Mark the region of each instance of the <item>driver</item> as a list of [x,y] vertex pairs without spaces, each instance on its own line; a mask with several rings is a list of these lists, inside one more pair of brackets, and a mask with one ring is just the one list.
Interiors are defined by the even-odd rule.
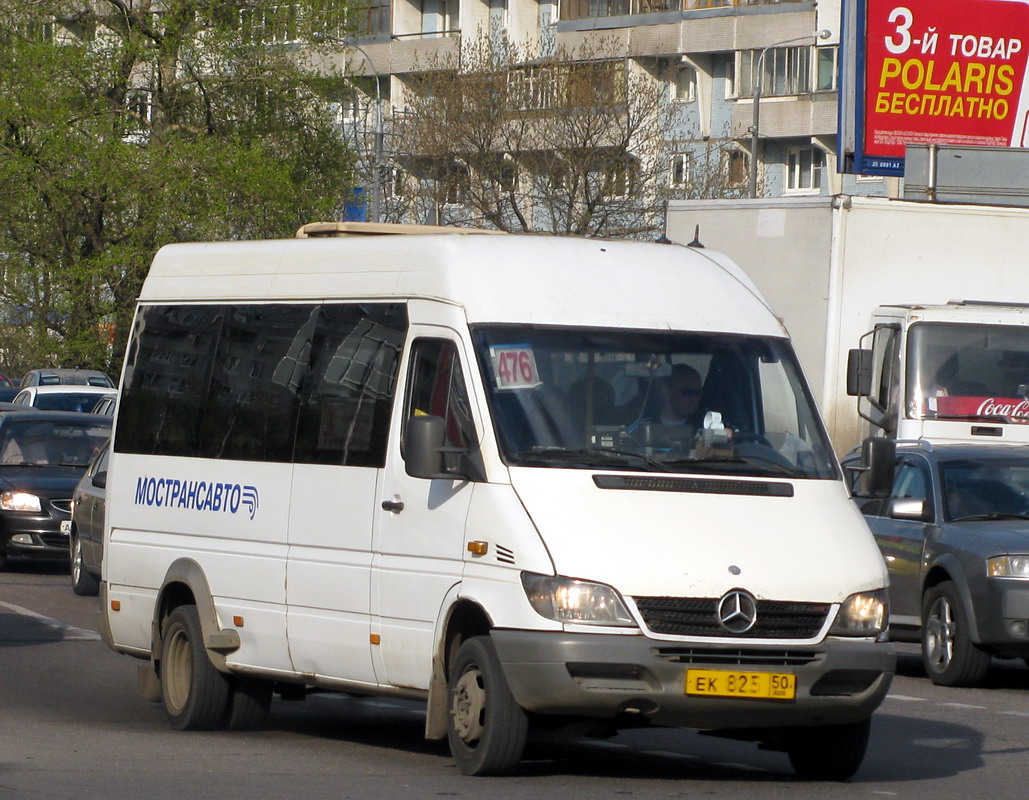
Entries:
[[702,389],[702,378],[697,370],[687,364],[674,364],[670,375],[663,379],[660,386],[661,408],[659,422],[666,425],[689,425],[696,429],[702,428],[704,413],[699,409]]

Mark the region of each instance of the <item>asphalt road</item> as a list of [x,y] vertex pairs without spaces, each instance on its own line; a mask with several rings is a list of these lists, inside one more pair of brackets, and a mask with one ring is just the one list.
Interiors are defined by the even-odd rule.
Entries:
[[0,798],[207,799],[258,798],[560,798],[564,800],[615,798],[863,798],[898,797],[968,800],[981,795],[992,800],[1027,797],[1025,765],[1029,754],[1029,670],[1020,662],[995,662],[985,688],[944,690],[925,679],[915,649],[902,645],[899,672],[889,697],[874,718],[871,745],[863,767],[848,784],[810,783],[797,780],[783,754],[761,751],[752,745],[675,730],[629,731],[609,740],[534,747],[517,776],[489,780],[459,775],[445,747],[422,739],[423,712],[418,704],[325,693],[298,704],[275,701],[268,727],[257,732],[175,732],[167,725],[161,705],[142,701],[135,687],[136,660],[110,652],[93,632],[97,600],[73,595],[63,565],[15,561],[0,577]]

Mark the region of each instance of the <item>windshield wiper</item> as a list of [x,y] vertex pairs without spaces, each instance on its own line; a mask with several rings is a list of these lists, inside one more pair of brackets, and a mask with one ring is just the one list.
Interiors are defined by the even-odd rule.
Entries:
[[[530,459],[535,458],[561,460],[580,460],[589,466],[603,466],[615,463],[623,465],[630,459],[636,460],[661,471],[670,471],[666,464],[643,454],[634,452],[608,448],[594,448],[572,449],[556,447],[537,447],[517,453],[517,457],[521,459]],[[592,463],[586,459],[593,459]]]
[[1000,512],[995,511],[987,513],[971,515],[955,518],[952,522],[977,521],[988,521],[1009,520],[1013,519],[1022,520],[1029,520],[1029,515],[1020,513]]
[[719,465],[730,464],[747,464],[771,473],[788,477],[803,477],[803,472],[773,460],[751,455],[743,456],[736,455],[725,458],[691,459],[687,458],[664,462],[666,465],[683,466],[699,466],[717,469]]

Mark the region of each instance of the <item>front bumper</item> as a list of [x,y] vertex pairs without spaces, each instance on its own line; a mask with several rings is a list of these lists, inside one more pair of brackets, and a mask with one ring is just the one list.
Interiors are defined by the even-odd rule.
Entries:
[[986,578],[985,594],[979,599],[973,597],[972,602],[975,612],[978,631],[978,644],[999,655],[1007,657],[1029,657],[1029,581],[1009,578]]
[[41,514],[8,512],[0,512],[0,550],[10,556],[28,556],[50,558],[67,558],[69,554],[69,535],[60,531],[61,520],[70,518],[70,514],[62,514],[55,509],[49,514],[45,513]]
[[[705,729],[776,728],[794,726],[842,724],[861,721],[871,715],[886,696],[895,669],[896,655],[891,645],[867,640],[828,639],[816,646],[750,644],[730,646],[658,641],[639,635],[570,634],[493,629],[491,636],[515,699],[525,709],[535,713],[608,719],[634,716],[660,726]],[[686,695],[685,674],[689,667],[757,672],[793,673],[796,677],[796,698],[790,701]]]

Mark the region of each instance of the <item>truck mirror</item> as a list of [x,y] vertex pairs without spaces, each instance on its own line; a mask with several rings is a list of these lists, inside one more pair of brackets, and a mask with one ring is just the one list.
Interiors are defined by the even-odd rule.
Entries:
[[872,384],[872,351],[867,349],[851,349],[848,354],[847,375],[847,393],[851,396],[867,397],[871,394]]
[[404,438],[404,456],[406,473],[413,477],[430,479],[452,477],[444,472],[445,422],[441,417],[428,415],[411,416],[407,421]]
[[862,497],[877,498],[888,498],[892,491],[895,468],[896,444],[894,440],[881,437],[869,437],[862,442],[859,493]]

